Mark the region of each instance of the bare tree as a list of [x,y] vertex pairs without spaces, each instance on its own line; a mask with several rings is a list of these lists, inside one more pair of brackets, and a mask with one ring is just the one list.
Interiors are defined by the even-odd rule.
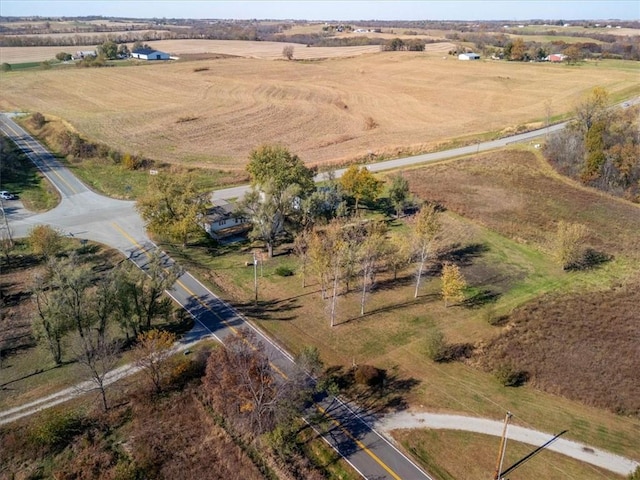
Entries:
[[291,45],[287,45],[283,47],[282,53],[283,57],[284,57],[289,60],[292,60],[294,55],[294,47]]
[[174,333],[152,329],[152,330],[139,334],[137,338],[138,342],[133,351],[134,360],[137,366],[141,368],[143,373],[150,379],[156,393],[162,392],[162,385],[169,372],[170,366],[168,360],[171,354],[176,338]]
[[362,288],[361,297],[361,310],[360,314],[364,316],[367,295],[375,283],[375,277],[376,269],[386,250],[386,239],[385,235],[386,229],[385,225],[381,223],[370,223],[366,229],[366,236],[360,245],[359,252],[359,258]]

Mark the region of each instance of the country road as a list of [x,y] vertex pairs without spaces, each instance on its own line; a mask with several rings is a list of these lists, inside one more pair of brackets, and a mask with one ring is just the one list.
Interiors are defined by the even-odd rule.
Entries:
[[[102,243],[118,249],[143,271],[147,268],[150,252],[158,249],[146,234],[144,225],[131,202],[110,199],[92,192],[44,148],[6,115],[0,116],[0,130],[20,147],[59,191],[62,199],[58,207],[46,213],[35,215],[19,215],[10,207],[5,210],[15,237],[24,237],[34,225],[47,224],[69,235]],[[334,426],[324,438],[336,450],[365,478],[418,480],[431,478],[395,447],[379,430],[386,431],[394,428],[425,427],[430,425],[398,416],[377,423],[367,414],[337,398],[329,396],[317,403],[315,408],[326,416]],[[180,342],[183,349],[202,338],[213,337],[222,342],[241,328],[253,329],[275,368],[284,376],[295,368],[291,355],[256,328],[231,306],[210,291],[186,271],[167,293],[194,318],[195,326]],[[511,143],[528,141],[547,133],[547,128],[508,138],[450,150],[372,164],[367,167],[375,172],[446,159],[502,147]],[[85,383],[31,403],[0,413],[0,424],[6,423],[57,404],[84,393],[91,387]],[[235,198],[243,195],[248,186],[216,191],[216,198]],[[629,472],[636,463],[623,458],[620,463],[602,467],[615,472]],[[111,381],[115,381],[135,371],[135,367],[125,366],[114,372]],[[458,421],[448,421],[446,428],[465,429],[469,424],[465,417]],[[564,123],[549,128],[553,131],[563,128]],[[165,265],[173,263],[172,259],[164,255]],[[571,448],[560,452],[571,456]],[[403,421],[409,427],[398,427]]]

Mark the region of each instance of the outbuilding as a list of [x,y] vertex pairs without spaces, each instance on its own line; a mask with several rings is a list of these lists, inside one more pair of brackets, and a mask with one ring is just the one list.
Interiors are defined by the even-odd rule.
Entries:
[[171,56],[167,53],[147,48],[141,48],[143,49],[138,49],[131,52],[131,57],[140,59],[145,60],[169,60]]
[[461,53],[463,54],[459,54],[458,59],[461,60],[478,60],[480,59],[480,55],[475,53]]
[[545,58],[545,60],[550,62],[557,63],[562,62],[567,58],[566,55],[562,54],[551,54]]

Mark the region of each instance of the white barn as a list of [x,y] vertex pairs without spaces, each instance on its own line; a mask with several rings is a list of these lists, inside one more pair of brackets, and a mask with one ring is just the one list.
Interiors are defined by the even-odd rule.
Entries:
[[140,59],[145,60],[169,60],[171,56],[167,53],[147,48],[142,49],[138,49],[131,52],[131,57]]
[[480,59],[480,55],[475,53],[461,53],[463,54],[459,54],[458,59],[461,60],[478,60]]

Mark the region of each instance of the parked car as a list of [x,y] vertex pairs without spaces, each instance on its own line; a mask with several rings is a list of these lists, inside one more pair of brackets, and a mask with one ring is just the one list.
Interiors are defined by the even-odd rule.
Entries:
[[13,194],[7,191],[0,191],[0,198],[6,200],[11,200],[16,198],[17,197]]

